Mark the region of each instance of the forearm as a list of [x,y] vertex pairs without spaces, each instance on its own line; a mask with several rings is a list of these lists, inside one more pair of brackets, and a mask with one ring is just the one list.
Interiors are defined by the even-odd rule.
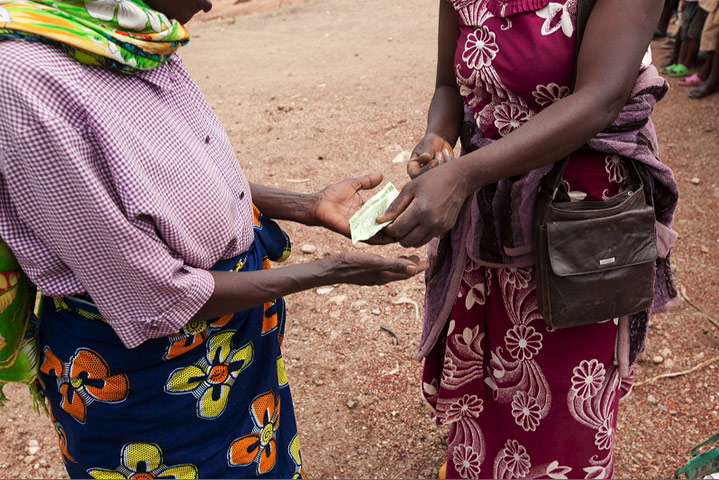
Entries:
[[307,263],[278,268],[247,272],[234,272],[210,271],[215,283],[212,295],[194,317],[194,320],[207,320],[231,313],[249,309],[286,295],[328,284],[347,283],[358,285],[380,285],[393,281],[407,279],[421,271],[424,267],[417,257],[391,259],[375,255],[352,252],[345,252]]
[[442,137],[449,144],[454,146],[459,136],[464,115],[463,106],[463,100],[457,88],[454,69],[454,56],[460,31],[456,12],[450,2],[440,1],[438,41],[438,56],[434,95],[429,110],[428,116],[427,133],[433,133]]
[[210,298],[194,317],[193,320],[208,320],[227,314],[247,310],[278,298],[304,290],[314,288],[334,282],[330,260],[319,260],[312,262],[278,268],[245,272],[211,271],[215,284],[214,291]]
[[445,166],[454,170],[454,175],[459,179],[465,179],[468,194],[485,185],[553,163],[576,151],[613,121],[617,117],[614,108],[608,107],[606,97],[586,92],[578,92],[554,104],[541,111],[520,128],[497,141],[451,162]]
[[283,220],[288,220],[308,225],[315,225],[314,210],[316,207],[317,198],[316,194],[303,194],[279,189],[250,182],[253,202],[261,212],[269,218]]
[[459,93],[456,88],[445,85],[440,85],[436,89],[429,108],[426,134],[439,134],[449,145],[455,145],[460,134],[464,114],[463,109],[463,101]]

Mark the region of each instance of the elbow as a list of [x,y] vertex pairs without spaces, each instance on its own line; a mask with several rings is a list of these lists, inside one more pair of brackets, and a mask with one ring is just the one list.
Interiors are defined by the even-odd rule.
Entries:
[[613,124],[625,106],[629,98],[629,94],[625,89],[618,90],[611,92],[605,92],[595,97],[593,111],[595,112],[593,129],[598,133],[605,130]]
[[605,128],[611,125],[616,119],[626,105],[629,95],[626,91],[622,91],[616,93],[607,99],[605,103],[605,119],[606,123],[603,128]]

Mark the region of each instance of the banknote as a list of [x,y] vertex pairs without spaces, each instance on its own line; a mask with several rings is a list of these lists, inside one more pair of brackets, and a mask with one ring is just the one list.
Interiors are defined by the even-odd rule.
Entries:
[[392,222],[387,222],[380,224],[376,222],[376,218],[386,211],[386,210],[397,197],[400,193],[391,182],[386,184],[384,188],[368,200],[365,203],[349,220],[351,231],[352,242],[356,244],[358,242],[370,239],[387,225]]

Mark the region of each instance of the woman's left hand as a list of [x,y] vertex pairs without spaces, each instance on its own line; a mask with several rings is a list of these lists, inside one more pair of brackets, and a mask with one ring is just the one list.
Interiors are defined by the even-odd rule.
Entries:
[[[350,178],[327,186],[320,192],[316,194],[316,198],[312,210],[313,225],[321,226],[341,234],[347,237],[351,237],[349,221],[352,215],[364,205],[364,201],[359,191],[375,189],[382,181],[383,176],[380,172],[371,175],[355,178]],[[394,240],[380,233],[366,243],[382,245],[394,242]]]
[[450,230],[455,224],[466,199],[471,193],[470,183],[465,175],[458,175],[456,170],[451,167],[451,163],[445,163],[429,170],[405,185],[397,198],[383,214],[377,219],[378,223],[395,220],[392,224],[383,229],[383,233],[399,242],[404,247],[419,247],[427,243],[433,238]]

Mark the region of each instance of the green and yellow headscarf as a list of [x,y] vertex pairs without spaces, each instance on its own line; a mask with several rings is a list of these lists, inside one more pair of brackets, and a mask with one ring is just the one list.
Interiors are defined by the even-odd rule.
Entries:
[[84,64],[106,67],[130,73],[136,70],[145,70],[157,67],[170,57],[178,48],[189,41],[189,34],[181,24],[152,9],[140,0],[0,0],[0,38],[20,38],[43,41],[59,45],[73,57]]

